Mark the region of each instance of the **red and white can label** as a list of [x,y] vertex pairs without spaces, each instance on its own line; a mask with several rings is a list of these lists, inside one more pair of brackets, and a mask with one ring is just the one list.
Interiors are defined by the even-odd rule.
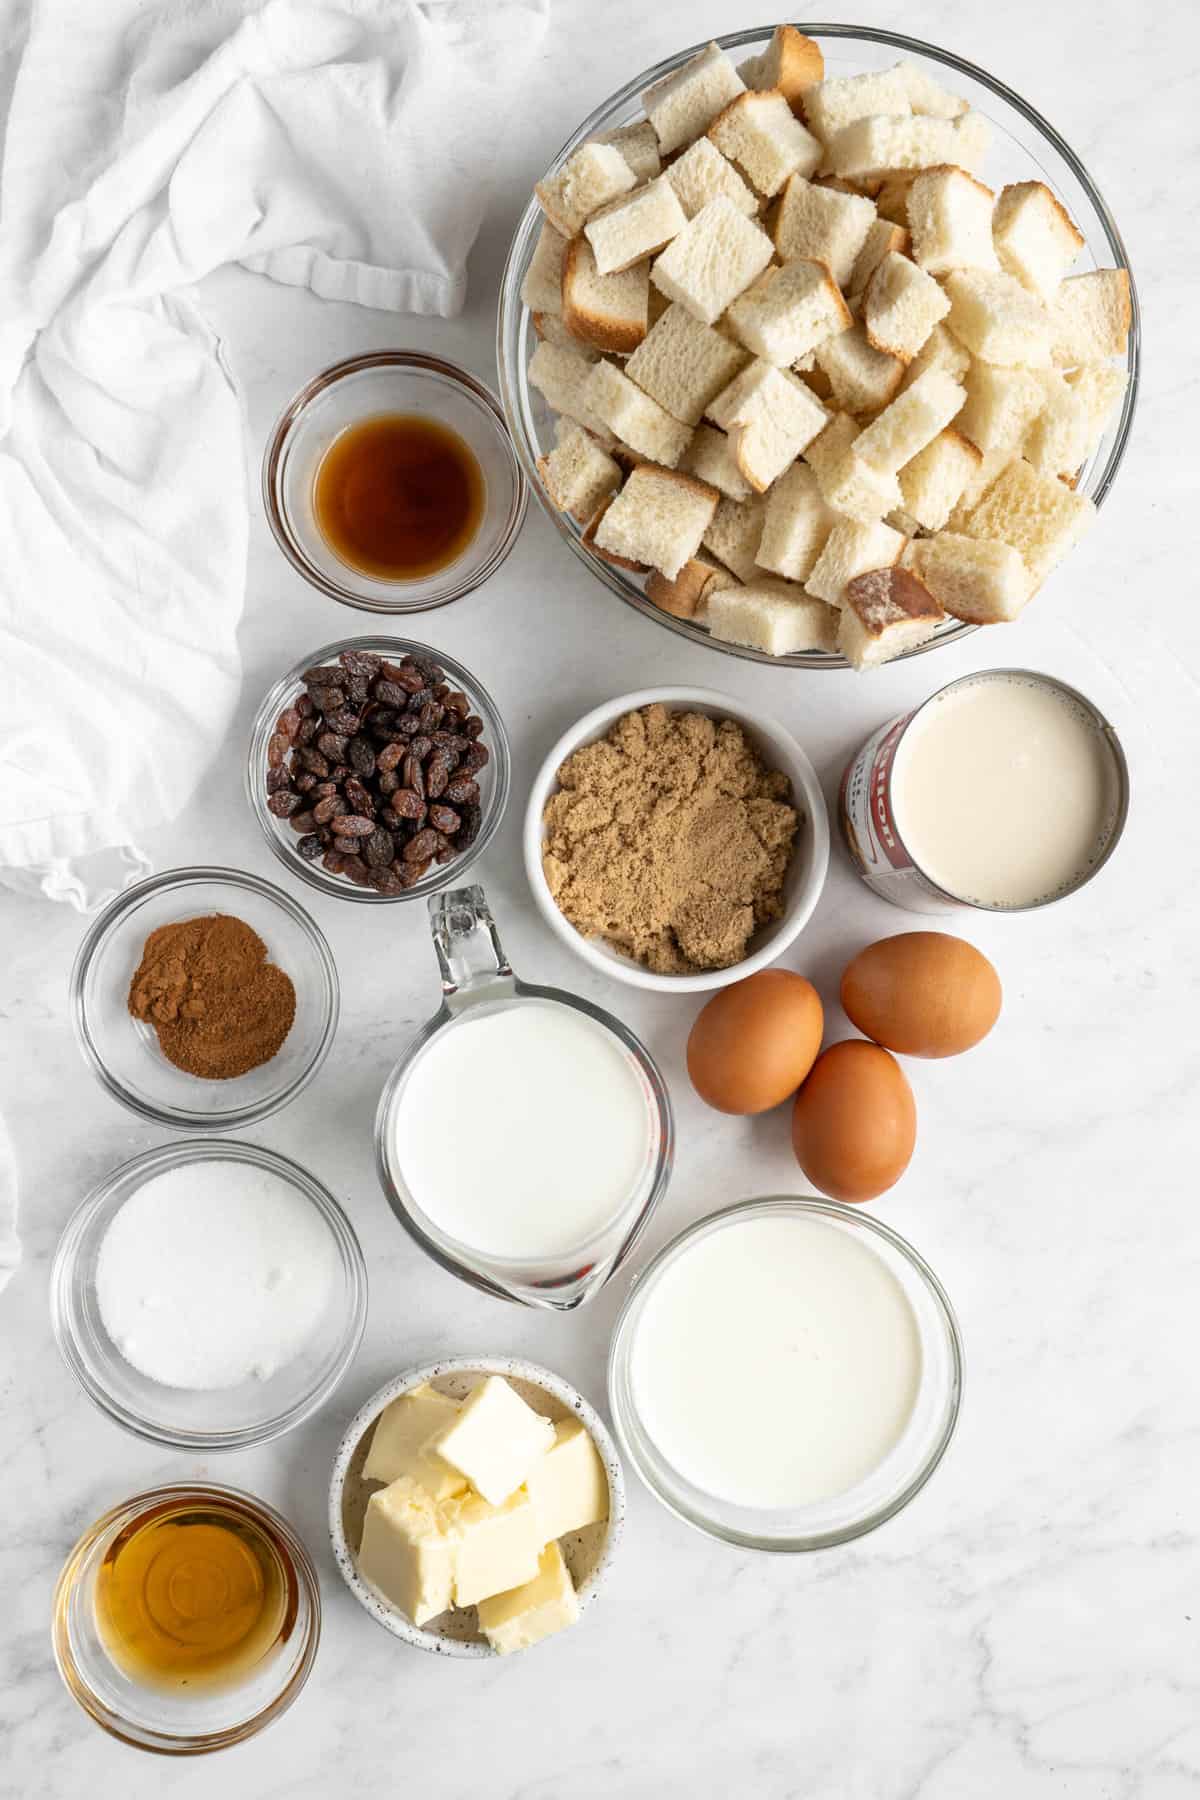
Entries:
[[839,801],[839,821],[848,850],[865,883],[885,900],[908,910],[921,913],[950,913],[970,905],[945,894],[910,860],[895,822],[891,784],[894,758],[902,734],[914,715],[910,713],[879,727],[851,760],[842,777]]

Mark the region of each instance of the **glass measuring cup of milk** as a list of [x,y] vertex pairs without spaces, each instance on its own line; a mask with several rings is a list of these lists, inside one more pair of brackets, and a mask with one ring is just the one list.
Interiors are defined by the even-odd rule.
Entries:
[[401,1224],[435,1261],[483,1291],[531,1305],[569,1311],[591,1297],[628,1256],[668,1183],[673,1157],[673,1121],[666,1083],[646,1049],[621,1022],[575,994],[518,980],[505,956],[484,890],[476,885],[434,895],[429,902],[431,929],[442,977],[443,1004],[410,1045],[385,1085],[375,1123],[377,1164],[384,1193]]

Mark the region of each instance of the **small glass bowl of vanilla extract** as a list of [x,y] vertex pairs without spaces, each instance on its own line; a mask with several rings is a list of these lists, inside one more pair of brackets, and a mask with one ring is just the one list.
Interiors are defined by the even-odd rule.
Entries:
[[54,1598],[53,1647],[59,1671],[73,1697],[99,1726],[128,1745],[162,1754],[195,1755],[227,1747],[255,1735],[292,1705],[312,1670],[320,1634],[321,1613],[317,1573],[303,1545],[287,1521],[264,1502],[236,1489],[214,1484],[163,1486],[137,1495],[103,1515],[81,1536],[60,1574]]
[[268,521],[286,558],[314,587],[341,603],[376,613],[406,613],[442,606],[473,591],[492,575],[512,549],[524,518],[528,492],[499,403],[487,387],[461,367],[419,352],[381,351],[342,361],[313,378],[284,409],[268,441],[263,467],[263,499]]

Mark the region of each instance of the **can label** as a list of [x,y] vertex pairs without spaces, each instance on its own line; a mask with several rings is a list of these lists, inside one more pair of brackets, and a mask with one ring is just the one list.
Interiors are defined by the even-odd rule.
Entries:
[[865,883],[882,898],[909,911],[929,914],[956,912],[970,903],[955,900],[937,888],[910,859],[895,824],[891,783],[894,758],[901,736],[914,715],[910,713],[879,727],[850,761],[842,777],[839,800],[839,823],[850,855]]

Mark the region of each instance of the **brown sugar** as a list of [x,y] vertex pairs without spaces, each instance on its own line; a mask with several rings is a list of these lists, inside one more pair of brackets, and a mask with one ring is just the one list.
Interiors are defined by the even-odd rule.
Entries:
[[730,966],[744,957],[753,931],[782,915],[783,885],[799,820],[786,775],[767,769],[738,723],[653,705],[621,717],[604,738],[573,753],[558,770],[559,789],[546,804],[543,867],[550,891],[566,918],[584,935],[600,937],[657,973],[687,973]]
[[128,1009],[133,1017],[153,1025],[164,1056],[183,1071],[205,1079],[226,1079],[246,1073],[273,1058],[287,1037],[295,1016],[295,990],[288,974],[267,960],[267,948],[259,936],[241,920],[227,915],[213,915],[165,925],[150,933],[129,990]]

